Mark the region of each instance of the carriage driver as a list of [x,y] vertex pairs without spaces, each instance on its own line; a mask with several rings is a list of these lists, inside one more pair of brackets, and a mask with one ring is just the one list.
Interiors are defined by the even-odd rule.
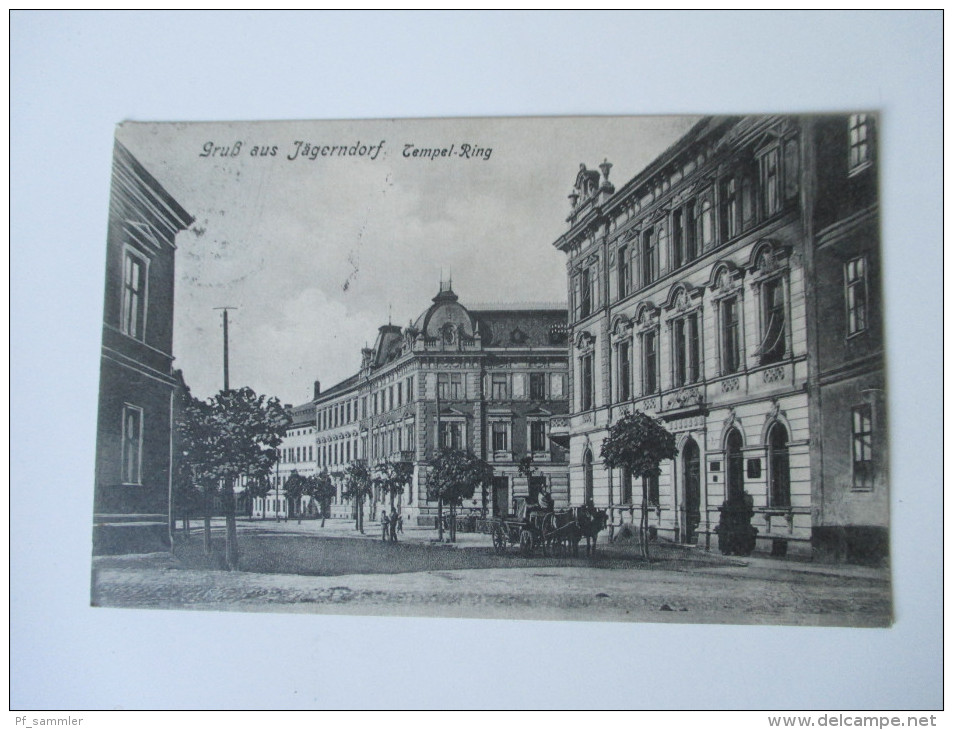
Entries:
[[550,492],[544,487],[538,492],[537,503],[541,512],[554,512],[554,501]]

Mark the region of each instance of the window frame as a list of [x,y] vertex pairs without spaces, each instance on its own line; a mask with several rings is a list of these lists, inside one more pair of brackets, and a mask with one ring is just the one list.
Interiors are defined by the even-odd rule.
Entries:
[[[868,492],[873,491],[874,483],[873,436],[874,432],[873,409],[871,404],[860,404],[851,407],[851,491]],[[858,430],[858,415],[862,419],[860,425],[864,426],[864,419],[868,430]],[[864,474],[858,474],[858,464],[865,464]],[[866,459],[858,459],[858,445],[860,446],[861,456],[867,455]]]
[[529,373],[529,396],[530,400],[535,400],[542,401],[546,400],[546,390],[547,374],[543,371]]
[[[868,330],[870,313],[869,302],[868,269],[867,255],[865,254],[848,260],[844,265],[844,282],[846,325],[846,335],[848,339],[864,333]],[[862,289],[862,298],[858,307],[856,299],[852,308],[851,296],[854,289],[858,287]],[[857,326],[851,321],[859,307],[863,314],[863,322],[862,326]],[[861,273],[859,277],[852,279],[850,274],[852,265],[860,263]]]
[[[130,403],[123,403],[121,415],[120,464],[120,483],[125,486],[142,486],[142,469],[144,422],[144,408]],[[135,459],[136,458],[134,479],[127,479],[127,445],[129,441],[126,434],[127,414],[136,413],[137,419],[137,428],[135,448]]]
[[[655,326],[640,332],[641,364],[641,373],[642,395],[649,396],[660,392],[661,387],[659,368],[659,328]],[[645,344],[650,337],[654,347],[650,352]],[[649,363],[651,363],[652,380],[651,387],[649,381]]]
[[[871,115],[864,113],[858,113],[848,115],[847,126],[847,167],[848,177],[852,176],[871,166],[873,162],[873,152]],[[854,140],[855,131],[864,133],[862,139]],[[858,153],[855,160],[855,149]]]
[[[719,330],[720,358],[719,367],[721,375],[728,375],[735,374],[743,370],[742,364],[744,360],[741,318],[742,308],[742,301],[740,295],[734,293],[719,300]],[[733,338],[728,337],[728,315],[729,304],[735,313]],[[729,366],[729,351],[734,353],[734,367]],[[729,348],[730,343],[733,347]]]
[[[120,316],[119,329],[121,333],[139,342],[145,342],[148,316],[149,282],[149,266],[151,261],[149,257],[138,249],[126,243],[123,247],[120,293]],[[136,319],[137,332],[133,333],[128,330],[128,310],[127,293],[129,286],[126,279],[127,275],[127,262],[131,260],[135,261],[139,266],[142,290],[135,292],[138,303]]]

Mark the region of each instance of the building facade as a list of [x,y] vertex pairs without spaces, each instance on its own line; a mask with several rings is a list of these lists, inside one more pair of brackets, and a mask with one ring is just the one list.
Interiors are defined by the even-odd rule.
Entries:
[[[343,498],[341,475],[351,461],[363,460],[372,471],[384,460],[399,460],[414,464],[413,482],[396,505],[405,518],[432,525],[438,506],[427,500],[428,467],[440,447],[467,449],[493,466],[494,480],[463,507],[472,512],[499,514],[511,511],[515,497],[532,497],[545,486],[560,504],[568,503],[567,450],[551,438],[552,430],[566,432],[568,407],[566,308],[562,305],[466,308],[448,285],[443,285],[429,307],[405,328],[390,324],[380,327],[373,347],[362,350],[360,371],[324,392],[315,384],[314,413],[314,470],[328,469],[338,483],[338,493],[332,506],[332,517],[351,518],[355,508]],[[520,462],[529,455],[534,461],[529,475],[520,471]],[[378,510],[380,503],[375,496],[370,509]]]
[[309,498],[305,496],[296,504],[291,504],[288,496],[282,489],[294,472],[304,477],[314,476],[317,472],[315,461],[315,423],[313,402],[291,408],[291,423],[279,449],[279,460],[272,472],[271,481],[273,486],[265,496],[255,497],[251,500],[251,516],[261,518],[286,518],[308,508]]
[[811,249],[807,252],[811,286],[810,387],[812,425],[811,460],[818,465],[813,496],[815,550],[829,557],[862,562],[876,561],[887,555],[889,518],[885,363],[881,287],[881,271],[876,118],[873,114],[856,114],[804,119],[805,135],[810,141],[807,171],[816,184],[816,193],[810,201]]
[[94,552],[125,552],[154,549],[168,544],[174,392],[178,384],[172,368],[174,264],[176,234],[191,225],[193,219],[118,141],[114,150],[108,229],[94,502]]
[[[851,481],[843,473],[852,449],[885,447],[884,434],[871,436],[876,412],[862,401],[844,411],[842,389],[856,402],[858,390],[883,388],[882,346],[872,309],[844,304],[845,276],[857,276],[856,258],[863,258],[864,301],[873,302],[879,247],[874,184],[857,177],[847,192],[841,170],[847,171],[849,121],[845,116],[822,121],[775,116],[705,118],[643,171],[617,189],[609,180],[609,162],[592,171],[581,165],[572,190],[568,231],[553,244],[567,254],[571,340],[570,499],[574,504],[589,499],[610,510],[613,531],[638,520],[643,484],[602,464],[601,447],[611,425],[626,411],[640,410],[658,418],[675,434],[680,455],[645,485],[650,511],[650,531],[676,541],[716,547],[720,507],[730,496],[747,497],[753,504],[758,550],[777,554],[812,554],[829,526],[842,542],[844,526],[886,515],[886,483],[874,484],[857,499],[857,476]],[[848,318],[868,317],[870,324],[855,344],[844,344],[845,322],[827,316],[832,306]],[[839,444],[821,458],[822,447],[830,438]],[[830,404],[825,411],[817,395],[823,390]]]

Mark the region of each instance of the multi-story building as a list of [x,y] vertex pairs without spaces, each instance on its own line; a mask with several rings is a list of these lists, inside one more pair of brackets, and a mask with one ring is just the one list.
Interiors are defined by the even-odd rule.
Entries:
[[178,381],[172,370],[174,263],[176,234],[190,225],[193,219],[119,142],[115,142],[108,227],[104,311],[102,337],[94,505],[94,552],[127,552],[156,549],[169,543],[173,403]]
[[[265,496],[252,498],[251,511],[252,517],[277,518],[286,518],[291,514],[296,514],[307,506],[309,500],[305,495],[299,504],[290,505],[288,496],[282,489],[292,474],[297,473],[304,477],[316,475],[315,460],[315,422],[313,401],[291,408],[291,423],[279,449],[279,460],[272,472],[271,482],[273,486]],[[320,387],[315,383],[316,396]]]
[[805,250],[809,274],[809,328],[811,424],[811,459],[816,475],[812,499],[815,549],[835,557],[861,561],[878,560],[887,554],[889,513],[884,348],[881,296],[881,277],[876,130],[876,117],[868,113],[803,119],[807,153],[804,171],[816,186],[807,215],[813,246]]
[[[645,486],[651,508],[650,529],[673,540],[716,547],[720,507],[731,495],[751,497],[759,551],[809,554],[827,527],[886,522],[885,484],[866,474],[884,474],[868,455],[884,444],[872,403],[883,387],[880,343],[873,282],[877,262],[876,187],[868,165],[873,143],[869,126],[860,132],[853,116],[814,121],[782,116],[705,118],[649,166],[617,190],[609,180],[609,162],[592,171],[581,165],[570,198],[569,230],[553,244],[568,255],[571,352],[570,497],[574,503],[590,498],[611,511],[614,530],[631,521],[641,504],[642,489],[627,473],[603,467],[600,450],[610,426],[625,412],[637,409],[661,419],[676,436],[679,456]],[[809,399],[811,384],[831,402],[827,411]],[[845,333],[863,321],[866,328],[854,345]],[[819,457],[829,439],[840,444]],[[859,401],[859,389],[876,394]],[[847,168],[847,156],[857,156],[857,164]]]
[[[374,346],[363,350],[359,372],[322,393],[316,384],[314,402],[314,468],[340,475],[351,461],[363,459],[372,471],[382,460],[399,460],[414,463],[413,483],[398,502],[405,519],[417,517],[422,525],[431,523],[437,506],[427,500],[428,467],[439,447],[467,449],[493,465],[494,479],[464,507],[496,514],[510,511],[515,496],[533,497],[544,485],[562,505],[569,501],[565,449],[549,437],[554,428],[565,432],[567,411],[566,308],[560,305],[464,308],[450,287],[444,284],[430,307],[405,328],[390,324],[380,327]],[[338,494],[332,506],[332,517],[352,517],[354,507],[342,498],[343,482],[338,475]],[[520,463],[527,456],[533,457],[532,473],[521,472]]]

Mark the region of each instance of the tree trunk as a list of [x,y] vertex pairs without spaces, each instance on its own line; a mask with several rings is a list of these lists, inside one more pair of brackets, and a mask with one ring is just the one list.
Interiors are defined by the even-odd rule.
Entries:
[[642,499],[640,523],[640,550],[643,558],[649,560],[648,541],[648,537],[647,533],[648,523],[647,492],[647,481],[643,475],[642,486]]
[[183,529],[184,537],[186,540],[190,539],[190,515],[188,511],[186,511],[183,518]]
[[233,490],[233,484],[231,480],[226,480],[223,491],[223,501],[226,524],[225,547],[225,555],[226,565],[229,570],[237,570],[239,557],[237,539],[236,511],[235,498]]
[[364,496],[358,497],[357,506],[357,517],[358,529],[361,534],[364,534],[364,512],[363,508]]
[[204,493],[204,527],[203,546],[205,555],[209,557],[212,553],[211,534],[211,488],[206,486]]
[[456,513],[454,504],[450,504],[450,542],[455,544],[456,536],[456,522],[455,517]]
[[438,514],[437,518],[438,526],[438,538],[441,543],[444,538],[443,521],[442,498],[438,498]]

